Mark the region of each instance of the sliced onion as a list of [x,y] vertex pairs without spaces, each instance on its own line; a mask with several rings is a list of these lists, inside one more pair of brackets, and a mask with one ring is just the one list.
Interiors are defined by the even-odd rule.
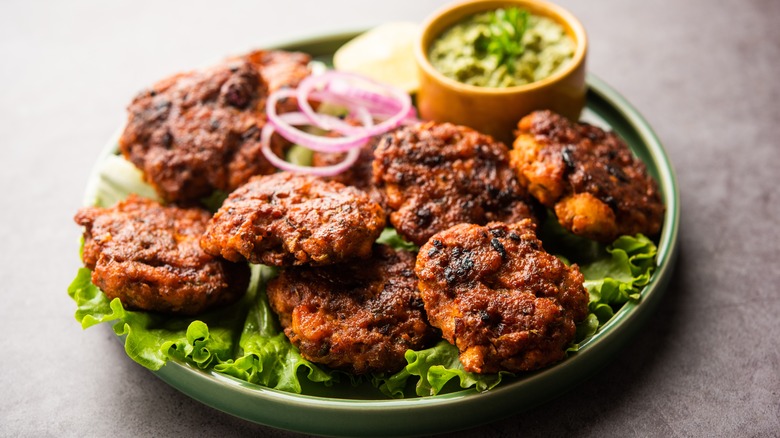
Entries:
[[[357,160],[360,148],[366,145],[371,138],[405,124],[417,121],[416,112],[407,93],[395,88],[355,74],[331,71],[304,79],[296,90],[280,89],[270,94],[266,103],[268,122],[262,131],[262,153],[275,166],[283,170],[325,176],[332,176],[345,170]],[[321,167],[300,166],[288,162],[275,155],[270,146],[273,133],[277,133],[289,141],[317,152],[334,153],[347,152],[345,159],[336,165]],[[335,104],[346,108],[351,116],[360,121],[363,126],[356,126],[334,116],[318,113],[313,110],[310,101]],[[280,99],[296,98],[300,111],[280,114],[275,110]],[[341,134],[341,137],[334,137],[314,135],[295,126],[308,125]]]
[[[398,114],[400,107],[396,102],[389,102],[385,105],[366,103],[347,99],[342,96],[325,91],[314,91],[309,96],[309,100],[320,102],[326,102],[344,107],[350,111],[350,115],[364,111],[369,111],[372,116],[381,119],[386,119]],[[345,122],[339,118],[333,117],[323,120],[326,115],[319,113],[315,113],[315,118],[311,121],[314,125],[323,129],[331,129],[345,135],[359,135],[365,131],[361,128]],[[408,113],[402,119],[399,125],[407,125],[413,123],[419,122],[416,109],[410,105]],[[386,132],[384,131],[375,135]],[[363,122],[364,126],[367,124]]]
[[[299,85],[297,91],[298,103],[301,111],[309,116],[316,125],[324,129],[333,130],[348,135],[354,135],[358,132],[363,135],[373,136],[386,132],[399,126],[407,116],[412,107],[410,96],[405,92],[394,87],[377,82],[371,79],[350,73],[330,71],[320,75],[307,77]],[[337,100],[356,103],[372,110],[395,110],[390,117],[371,128],[363,129],[353,127],[343,123],[336,123],[332,124],[315,112],[308,101],[311,95],[315,90],[321,92],[315,97],[323,98],[326,92],[331,100]],[[382,90],[381,94],[368,89],[355,86],[355,82],[367,85],[371,88]],[[318,86],[322,86],[323,90],[318,90]]]
[[[344,152],[354,148],[359,148],[366,144],[370,136],[368,134],[344,137],[327,137],[310,134],[294,127],[291,123],[285,120],[288,118],[287,113],[281,115],[276,113],[276,105],[279,100],[283,98],[295,97],[295,90],[281,89],[271,94],[268,98],[266,106],[266,110],[270,123],[280,135],[289,141],[316,151],[325,152]],[[337,117],[320,115],[322,119],[332,121],[327,118],[338,119]],[[314,122],[307,116],[306,123],[295,123],[298,124],[308,124]],[[295,116],[297,121],[299,116]]]
[[360,152],[360,148],[353,148],[348,151],[343,161],[334,165],[319,167],[297,165],[284,160],[276,155],[271,148],[271,138],[275,131],[275,127],[269,123],[263,127],[261,134],[261,150],[266,159],[276,167],[282,170],[298,173],[304,173],[319,176],[332,176],[341,173],[353,165],[359,156]]
[[367,128],[373,126],[374,122],[372,114],[364,107],[358,107],[352,114],[362,122],[363,126]]

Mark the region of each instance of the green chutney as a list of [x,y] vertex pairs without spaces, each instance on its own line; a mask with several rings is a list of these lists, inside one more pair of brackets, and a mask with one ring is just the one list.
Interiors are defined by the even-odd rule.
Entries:
[[[434,68],[446,76],[459,82],[474,86],[499,88],[523,85],[544,79],[565,68],[573,58],[576,47],[574,42],[562,26],[551,19],[523,12],[525,25],[519,42],[507,42],[507,37],[514,37],[513,29],[505,17],[512,17],[505,9],[476,14],[446,30],[432,43],[429,53],[429,59]],[[513,43],[520,49],[509,57],[501,48]]]

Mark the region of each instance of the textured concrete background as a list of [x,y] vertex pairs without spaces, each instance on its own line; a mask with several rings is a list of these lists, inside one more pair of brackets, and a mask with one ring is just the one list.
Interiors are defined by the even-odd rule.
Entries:
[[[581,18],[592,40],[588,69],[614,87],[640,110],[660,136],[678,173],[682,199],[681,254],[676,273],[660,307],[643,332],[600,373],[556,401],[481,428],[450,435],[454,437],[541,436],[780,436],[780,300],[778,296],[780,248],[780,84],[780,1],[568,0],[559,2]],[[80,204],[88,173],[102,147],[123,119],[125,106],[137,90],[170,73],[211,63],[227,55],[296,37],[361,28],[392,20],[421,20],[444,1],[398,0],[386,1],[286,1],[233,3],[217,7],[216,2],[186,1],[0,2],[0,242],[0,436],[215,436],[252,435],[290,437],[298,435],[262,427],[211,409],[182,395],[127,358],[107,326],[82,331],[73,319],[74,306],[64,291],[79,265],[76,251],[79,233],[71,218]]]

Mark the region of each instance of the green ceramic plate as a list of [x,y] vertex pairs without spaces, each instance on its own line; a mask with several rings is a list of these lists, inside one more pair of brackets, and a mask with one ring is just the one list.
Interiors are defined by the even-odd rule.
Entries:
[[[659,242],[658,260],[659,268],[643,291],[640,303],[628,303],[594,336],[581,346],[578,352],[553,367],[505,382],[495,389],[484,393],[466,390],[431,397],[407,399],[373,399],[358,388],[340,388],[336,390],[305,388],[306,395],[292,394],[262,387],[213,372],[207,372],[176,362],[169,363],[155,374],[173,387],[206,405],[251,421],[287,430],[324,435],[380,437],[384,436],[425,435],[462,429],[493,421],[543,403],[559,396],[603,367],[647,320],[656,307],[669,282],[677,252],[677,238],[679,215],[679,195],[672,166],[662,146],[650,127],[638,112],[609,86],[594,76],[588,76],[589,89],[584,119],[617,132],[646,164],[659,183],[666,206],[665,224]],[[279,46],[280,49],[305,51],[326,62],[334,51],[357,33],[346,33],[299,41]],[[87,199],[94,199],[99,178],[94,171],[92,181],[87,191]],[[101,161],[116,153],[116,142],[112,141],[103,152]]]

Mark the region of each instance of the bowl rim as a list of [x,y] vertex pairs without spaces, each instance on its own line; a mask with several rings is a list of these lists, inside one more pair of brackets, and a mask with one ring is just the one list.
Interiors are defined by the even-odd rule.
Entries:
[[[465,0],[449,4],[437,10],[424,21],[416,42],[414,46],[414,57],[419,69],[423,70],[425,74],[447,87],[470,93],[493,95],[502,95],[537,90],[551,84],[556,83],[572,74],[585,62],[588,49],[588,40],[586,31],[579,19],[566,9],[560,6],[544,0]],[[440,72],[431,64],[427,54],[430,41],[448,28],[470,15],[504,6],[509,4],[513,4],[537,11],[544,11],[543,15],[556,21],[564,27],[572,31],[576,46],[575,52],[570,62],[565,68],[546,78],[526,84],[507,87],[485,87],[466,84],[448,77]],[[431,35],[431,29],[442,20],[449,20],[452,16],[456,17],[435,35]],[[477,10],[470,10],[475,6]]]

